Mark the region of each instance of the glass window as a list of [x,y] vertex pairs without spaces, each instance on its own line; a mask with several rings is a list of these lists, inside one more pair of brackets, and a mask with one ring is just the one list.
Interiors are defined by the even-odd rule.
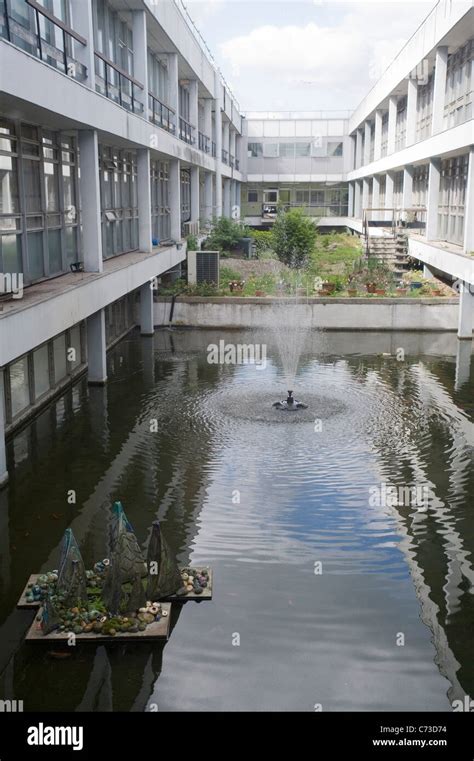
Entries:
[[310,201],[311,205],[314,206],[320,206],[324,205],[324,191],[322,190],[311,190]]
[[17,160],[10,156],[0,155],[0,213],[6,214],[11,213],[15,213],[19,211],[18,189],[18,183]]
[[293,143],[280,143],[280,157],[293,158],[295,155],[295,144]]
[[59,211],[59,195],[58,172],[58,164],[47,161],[43,164],[44,170],[45,195],[46,203],[46,210],[49,212],[55,212]]
[[263,147],[264,156],[267,157],[278,157],[279,153],[279,147],[278,143],[266,143]]
[[248,191],[248,195],[247,199],[249,203],[254,203],[258,202],[258,192],[256,191]]
[[26,356],[11,364],[9,368],[10,382],[10,388],[12,411],[13,418],[28,407],[30,403],[28,377],[28,361]]
[[61,234],[60,228],[55,230],[48,230],[48,252],[49,274],[56,274],[62,270]]
[[66,342],[65,335],[63,334],[54,339],[53,343],[54,365],[54,380],[56,384],[67,376],[66,351]]
[[[78,367],[81,363],[82,359],[81,352],[81,337],[80,326],[76,324],[69,332],[69,344],[67,348],[68,367],[70,372],[71,371]],[[71,351],[72,348],[74,352]]]
[[296,193],[296,203],[299,204],[308,204],[309,202],[309,191],[307,190],[297,190]]
[[28,233],[27,237],[28,253],[28,269],[30,280],[38,279],[44,277],[43,243],[43,232],[36,232],[34,233]]
[[263,154],[263,148],[262,143],[248,143],[248,157],[256,158],[262,156]]
[[33,352],[34,376],[34,382],[35,400],[44,394],[50,387],[49,371],[48,346],[44,345]]
[[26,207],[25,210],[28,213],[41,211],[40,169],[40,162],[35,160],[27,159],[23,159],[23,173],[25,200]]
[[3,273],[19,273],[23,271],[23,268],[21,262],[21,255],[20,236],[18,235],[13,234],[9,235],[0,235],[0,245],[1,265]]
[[328,156],[342,156],[343,154],[343,143],[341,142],[328,142]]
[[297,157],[308,156],[310,155],[311,144],[309,143],[296,143],[295,145],[296,155]]

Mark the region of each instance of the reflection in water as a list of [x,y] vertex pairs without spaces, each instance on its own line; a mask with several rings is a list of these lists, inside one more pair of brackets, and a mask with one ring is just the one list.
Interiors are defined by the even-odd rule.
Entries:
[[[25,710],[143,711],[155,702],[160,710],[309,709],[322,702],[323,710],[450,710],[450,701],[474,692],[474,667],[470,654],[474,613],[474,521],[469,509],[474,497],[474,378],[469,344],[446,334],[333,334],[309,336],[297,379],[298,394],[310,404],[296,425],[283,415],[272,417],[271,400],[286,391],[276,345],[268,344],[268,367],[208,365],[206,347],[224,337],[216,331],[165,330],[148,339],[133,333],[110,352],[107,389],[88,388],[84,379],[9,442],[11,481],[0,494],[0,697],[24,700]],[[120,499],[141,543],[147,544],[153,519],[158,518],[180,563],[211,564],[215,574],[214,602],[173,606],[169,643],[80,645],[63,660],[55,659],[52,645],[26,645],[22,640],[33,614],[14,607],[29,574],[56,566],[61,538],[66,527],[72,527],[88,567],[107,553],[109,505]],[[369,504],[370,489],[383,483],[428,485],[432,499],[426,512],[408,504],[374,507]],[[225,340],[237,343],[261,343],[268,336],[230,332]],[[74,488],[78,503],[70,505],[66,496]],[[394,355],[402,346],[406,360],[398,363]],[[150,420],[158,420],[158,433],[150,432]]]

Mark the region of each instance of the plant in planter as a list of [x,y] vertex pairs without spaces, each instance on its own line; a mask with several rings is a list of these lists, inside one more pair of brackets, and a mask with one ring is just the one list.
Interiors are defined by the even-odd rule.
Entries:
[[348,295],[351,297],[356,297],[358,292],[356,288],[349,288],[347,289]]
[[405,288],[397,288],[396,291],[397,295],[400,296],[405,296],[407,292],[407,289]]
[[384,296],[386,294],[386,290],[383,288],[376,288],[375,290],[375,294],[380,296]]

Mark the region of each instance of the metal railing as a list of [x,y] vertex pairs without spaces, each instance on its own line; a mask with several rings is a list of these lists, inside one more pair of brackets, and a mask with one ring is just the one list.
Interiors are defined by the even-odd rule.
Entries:
[[210,153],[210,138],[202,132],[198,132],[198,139],[199,149],[207,154]]
[[228,158],[229,154],[227,153],[229,152],[224,149],[222,149],[222,156],[221,156],[223,164],[228,164],[229,159]]
[[[135,93],[135,87],[144,91],[144,86],[131,75],[122,69],[104,55],[98,51],[94,51],[95,57],[104,68],[104,76],[99,74],[100,79],[104,82],[104,93],[106,97],[116,102],[121,106],[135,113],[139,113],[143,112],[143,106],[141,102],[137,100]],[[117,78],[117,82],[112,81]]]
[[[86,48],[87,40],[76,32],[64,22],[34,0],[25,0],[26,4],[33,10],[35,19],[35,31],[17,22],[13,17],[8,14],[8,6],[5,6],[5,13],[0,12],[0,19],[3,23],[6,38],[13,44],[17,44],[16,40],[21,41],[23,48],[26,42],[27,51],[46,63],[62,71],[73,78],[82,81],[86,79],[87,73],[86,67],[74,58],[72,53],[74,41]],[[63,45],[62,49],[51,44],[41,33],[41,15],[45,20],[45,33],[47,21],[61,33]]]
[[176,134],[176,114],[174,110],[163,103],[150,92],[148,93],[149,101],[149,120],[154,124],[164,129],[173,134]]
[[179,138],[185,142],[191,145],[195,144],[195,139],[194,134],[195,130],[195,126],[186,121],[183,117],[179,117]]

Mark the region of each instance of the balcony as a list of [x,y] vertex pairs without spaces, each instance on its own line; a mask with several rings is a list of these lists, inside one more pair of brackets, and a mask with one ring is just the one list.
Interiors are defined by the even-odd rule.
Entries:
[[179,138],[190,145],[194,145],[196,141],[194,135],[195,131],[195,127],[185,120],[184,118],[180,117],[179,120]]
[[33,0],[26,0],[26,4],[30,7],[29,27],[19,23],[8,13],[8,7],[4,11],[4,4],[0,3],[0,35],[16,46],[22,49],[51,66],[79,81],[85,81],[87,74],[86,67],[75,58],[77,46],[86,47],[88,41],[68,26],[51,12]]
[[198,143],[199,149],[207,154],[209,154],[211,150],[211,142],[209,137],[200,131],[198,134]]
[[164,129],[172,134],[176,134],[176,114],[174,110],[163,103],[149,92],[148,96],[149,100],[149,120],[155,125]]
[[229,155],[227,150],[222,149],[222,162],[227,165],[228,165],[229,161]]
[[96,90],[117,103],[122,107],[134,113],[143,113],[143,104],[137,98],[136,89],[144,90],[144,86],[131,75],[122,69],[104,55],[98,51],[94,51],[96,63]]

